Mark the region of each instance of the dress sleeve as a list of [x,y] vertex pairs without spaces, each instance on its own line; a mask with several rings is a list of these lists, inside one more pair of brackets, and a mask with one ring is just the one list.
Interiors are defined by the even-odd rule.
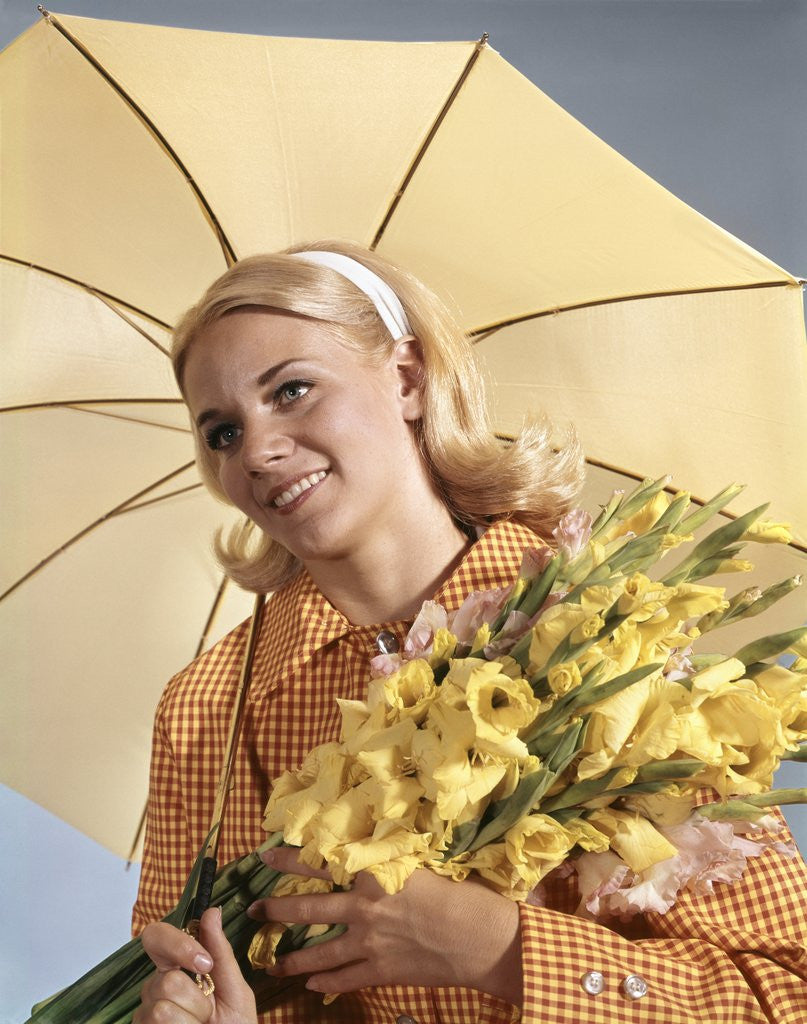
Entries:
[[770,847],[758,858],[749,859],[743,877],[733,885],[717,883],[707,894],[684,892],[667,914],[650,914],[641,919],[643,937],[631,940],[600,924],[553,910],[525,905],[521,907],[524,984],[523,1024],[587,1021],[593,1024],[689,1024],[701,1020],[714,1024],[803,1024],[807,1017],[807,868],[798,854],[793,860]]
[[179,774],[165,723],[166,692],[157,709],[153,734],[143,859],[138,894],[132,913],[132,934],[137,936],[148,923],[162,919],[174,908],[181,895],[195,856],[190,842],[186,811]]

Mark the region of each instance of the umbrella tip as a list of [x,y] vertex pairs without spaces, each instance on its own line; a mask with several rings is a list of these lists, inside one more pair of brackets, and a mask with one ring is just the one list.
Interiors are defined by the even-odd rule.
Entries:
[[50,12],[42,5],[38,3],[37,8],[38,12],[47,20],[50,20]]

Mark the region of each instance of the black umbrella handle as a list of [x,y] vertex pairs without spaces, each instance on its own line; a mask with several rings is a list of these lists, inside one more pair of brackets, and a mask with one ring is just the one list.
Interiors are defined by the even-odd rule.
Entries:
[[210,905],[217,867],[217,862],[214,857],[208,856],[203,859],[202,863],[191,915],[191,925],[198,924],[203,914]]

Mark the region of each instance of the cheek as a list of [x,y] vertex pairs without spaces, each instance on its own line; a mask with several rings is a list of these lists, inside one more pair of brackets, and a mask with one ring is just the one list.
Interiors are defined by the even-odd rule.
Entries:
[[247,487],[244,475],[236,464],[234,459],[224,460],[215,468],[220,488],[230,500],[242,509],[251,492]]

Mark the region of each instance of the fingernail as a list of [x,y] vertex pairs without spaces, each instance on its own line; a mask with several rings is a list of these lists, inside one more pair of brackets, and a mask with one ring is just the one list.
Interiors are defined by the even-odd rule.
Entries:
[[271,866],[275,864],[276,858],[275,850],[271,849],[261,853],[260,856],[261,860],[267,865]]
[[246,910],[245,912],[247,916],[253,918],[257,919],[262,915],[260,914],[261,906],[260,902],[256,901],[251,904]]
[[193,961],[194,968],[200,972],[209,972],[213,967],[213,961],[207,954],[197,954]]

